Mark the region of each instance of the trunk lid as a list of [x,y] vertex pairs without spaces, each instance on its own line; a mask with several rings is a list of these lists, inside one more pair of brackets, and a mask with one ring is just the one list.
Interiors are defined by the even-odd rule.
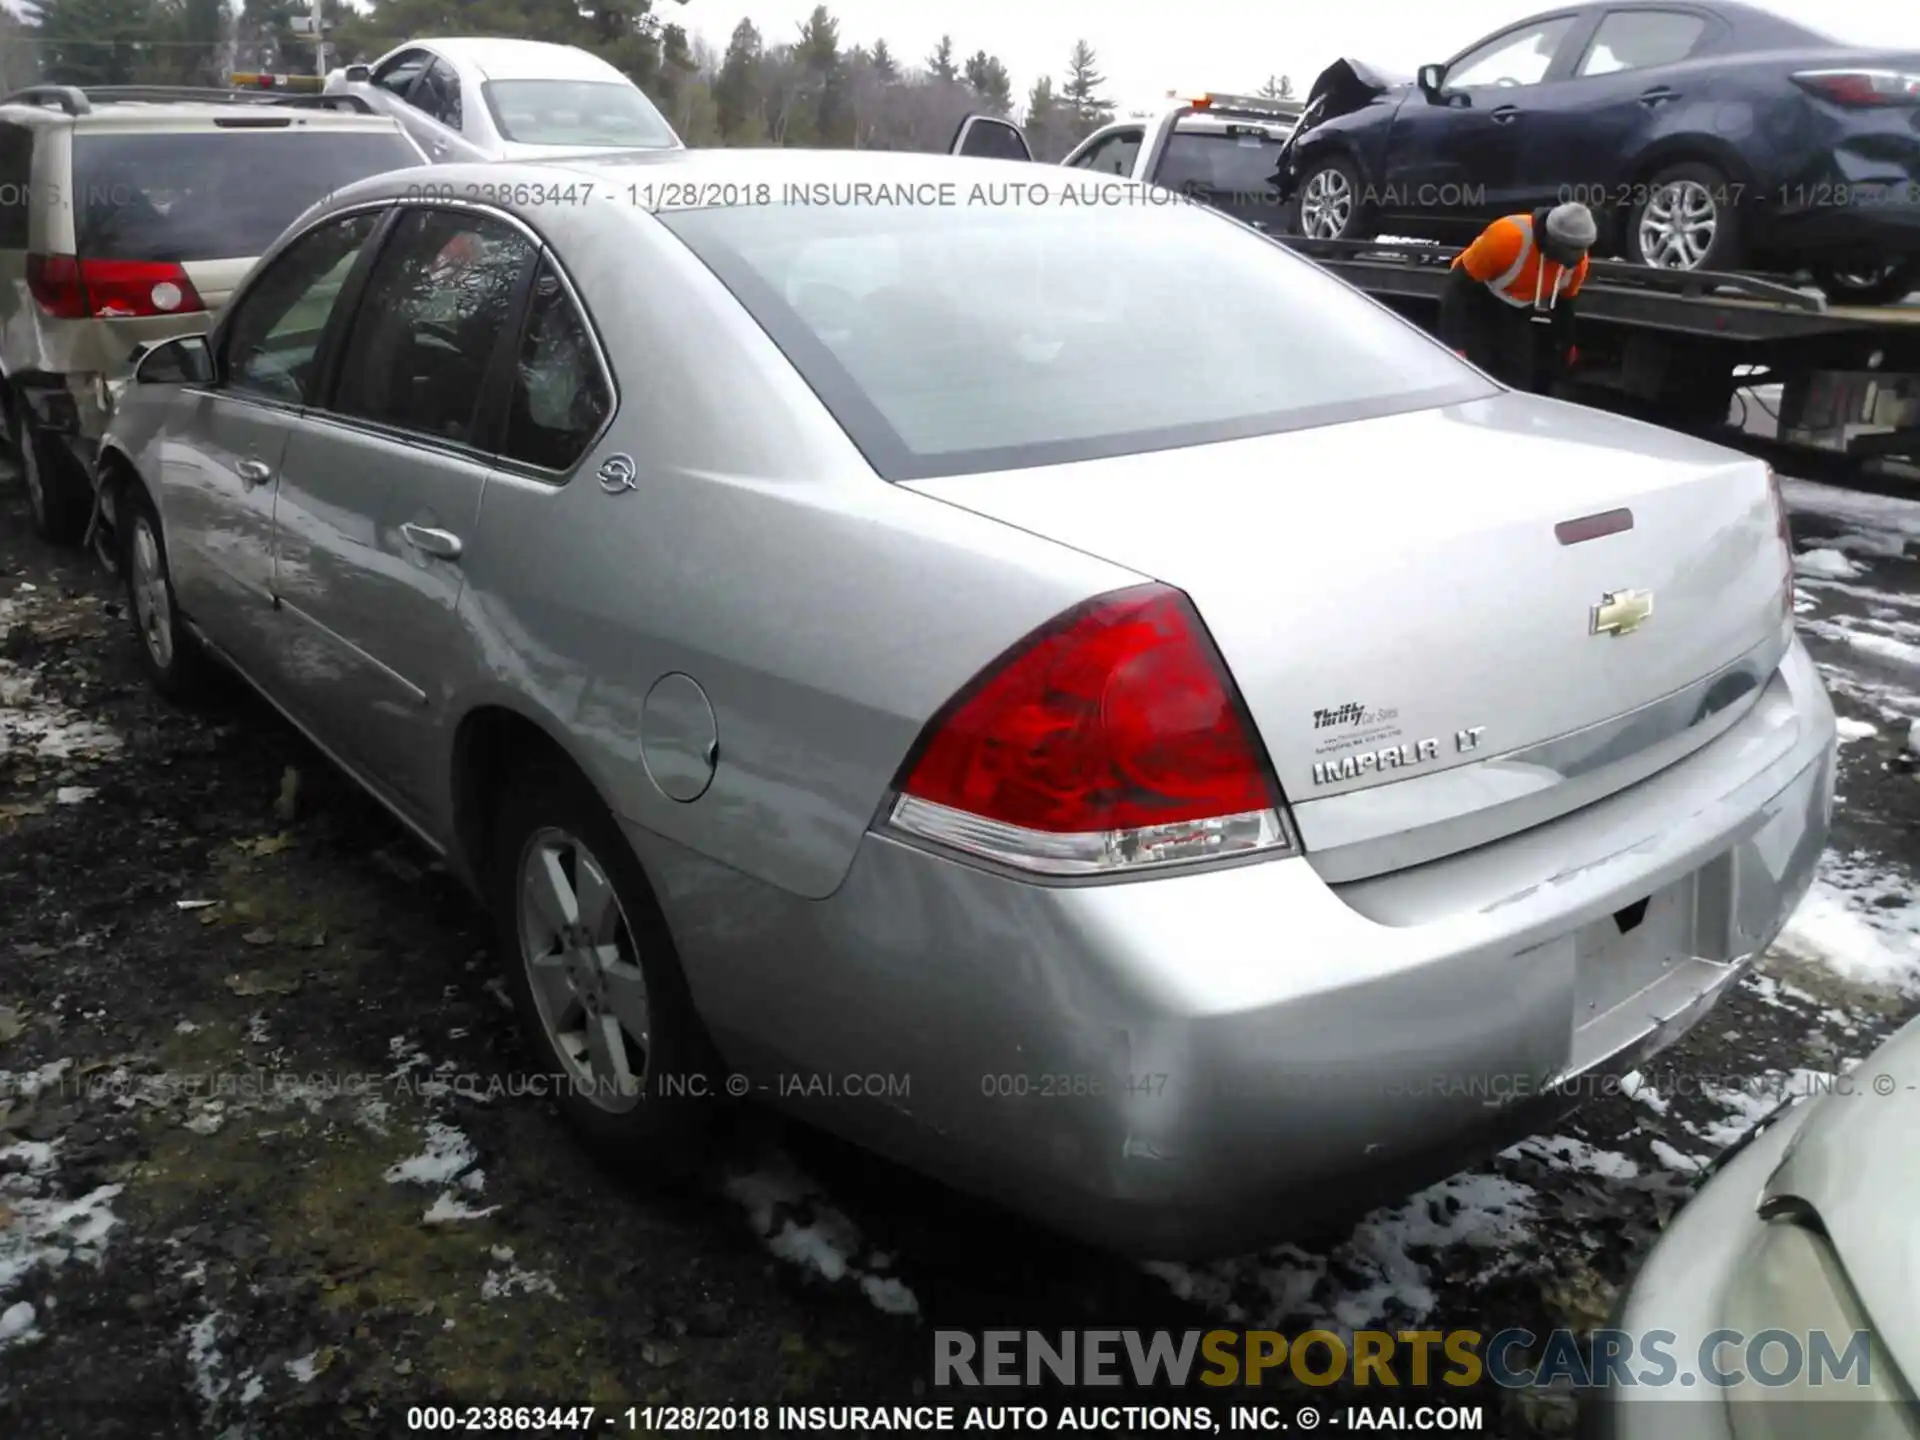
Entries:
[[[1240,441],[1041,469],[920,481],[913,488],[1180,587],[1191,596],[1237,682],[1289,798],[1297,805],[1488,760],[1581,730],[1686,689],[1784,634],[1788,564],[1762,462],[1629,419],[1510,393],[1472,404]],[[1624,509],[1632,527],[1564,544],[1557,525]]]

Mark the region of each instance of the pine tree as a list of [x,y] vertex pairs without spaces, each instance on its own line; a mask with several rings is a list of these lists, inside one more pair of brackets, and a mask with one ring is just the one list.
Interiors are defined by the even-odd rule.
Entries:
[[1011,81],[1003,62],[981,50],[967,60],[964,69],[965,79],[991,113],[1003,115],[1011,109]]
[[869,62],[874,73],[884,82],[891,83],[899,79],[899,67],[883,37],[876,41],[869,57]]
[[734,29],[713,86],[717,126],[725,144],[758,144],[765,137],[761,121],[761,80],[763,49],[761,36],[750,20],[742,19]]
[[926,61],[926,67],[935,79],[945,82],[955,82],[959,77],[959,73],[953,57],[953,43],[950,36],[944,34]]
[[1113,118],[1113,104],[1097,94],[1106,78],[1098,72],[1096,51],[1083,39],[1075,42],[1069,61],[1069,71],[1061,91],[1077,132],[1084,136]]

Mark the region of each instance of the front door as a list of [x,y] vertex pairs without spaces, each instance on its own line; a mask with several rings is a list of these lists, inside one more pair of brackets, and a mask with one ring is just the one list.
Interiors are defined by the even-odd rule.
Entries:
[[1519,207],[1517,182],[1530,111],[1555,64],[1581,22],[1578,15],[1561,15],[1528,22],[1489,39],[1449,64],[1440,94],[1431,96],[1415,91],[1402,102],[1390,131],[1388,173],[1378,205],[1384,217],[1398,218],[1419,231],[1467,229]]
[[332,683],[302,688],[316,735],[412,814],[431,804],[436,738],[446,719],[444,687],[457,644],[462,550],[472,532],[502,424],[518,330],[540,247],[507,220],[471,210],[412,207],[402,212],[376,258],[329,397],[302,415],[286,449],[276,521],[276,592],[289,624],[294,663],[325,666]]
[[273,519],[286,440],[314,393],[316,365],[339,298],[377,225],[377,212],[363,212],[318,226],[285,249],[238,298],[216,337],[216,382],[184,389],[172,402],[173,416],[160,457],[167,508],[164,520],[172,578],[181,608],[253,675],[273,657],[277,625],[273,604]]

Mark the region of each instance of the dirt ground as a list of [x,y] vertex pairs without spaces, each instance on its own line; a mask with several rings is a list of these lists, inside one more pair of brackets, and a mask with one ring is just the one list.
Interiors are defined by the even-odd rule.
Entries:
[[[1359,1222],[1335,1243],[1209,1265],[1136,1267],[1075,1246],[763,1116],[744,1116],[700,1182],[666,1195],[595,1170],[573,1146],[548,1103],[500,1084],[523,1059],[476,910],[402,832],[266,708],[240,694],[206,714],[173,710],[143,686],[115,585],[89,562],[32,538],[22,490],[0,477],[0,1433],[17,1437],[401,1434],[408,1405],[505,1400],[624,1405],[902,1402],[925,1394],[935,1326],[1111,1327],[1595,1325],[1704,1160],[1739,1137],[1783,1090],[1833,1074],[1920,1006],[1920,925],[1912,901],[1920,849],[1920,786],[1905,747],[1920,699],[1920,508],[1798,486],[1796,527],[1809,571],[1802,621],[1847,719],[1839,830],[1806,924],[1632,1096],[1595,1102],[1571,1126]],[[1566,1397],[1488,1397],[1498,1435],[1568,1435],[1575,1409]]]

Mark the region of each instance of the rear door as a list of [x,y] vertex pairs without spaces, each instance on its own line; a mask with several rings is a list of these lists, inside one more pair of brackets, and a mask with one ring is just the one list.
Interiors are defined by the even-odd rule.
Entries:
[[291,622],[284,661],[302,711],[322,740],[382,788],[401,807],[418,815],[432,804],[436,736],[445,719],[444,688],[457,635],[455,608],[462,590],[461,558],[505,424],[519,325],[540,247],[506,217],[470,208],[405,207],[377,256],[324,404],[302,413],[287,447],[275,524],[275,591]]
[[1631,169],[1653,135],[1682,113],[1701,77],[1684,63],[1712,46],[1727,31],[1724,22],[1707,12],[1677,4],[1669,9],[1620,8],[1606,12],[1582,42],[1564,72],[1542,85],[1525,121],[1516,193],[1522,207],[1536,207],[1573,198],[1597,210],[1632,207]]
[[1263,230],[1278,231],[1284,204],[1279,188],[1279,168],[1286,137],[1269,126],[1235,123],[1220,129],[1175,129],[1163,152],[1152,182]]
[[265,682],[267,664],[276,653],[279,618],[273,608],[273,515],[284,448],[301,411],[317,394],[316,373],[328,341],[343,332],[352,289],[382,212],[367,211],[326,222],[303,235],[275,257],[240,297],[215,336],[218,375],[214,384],[184,389],[174,400],[160,454],[160,495],[172,577],[181,606],[249,671]]

